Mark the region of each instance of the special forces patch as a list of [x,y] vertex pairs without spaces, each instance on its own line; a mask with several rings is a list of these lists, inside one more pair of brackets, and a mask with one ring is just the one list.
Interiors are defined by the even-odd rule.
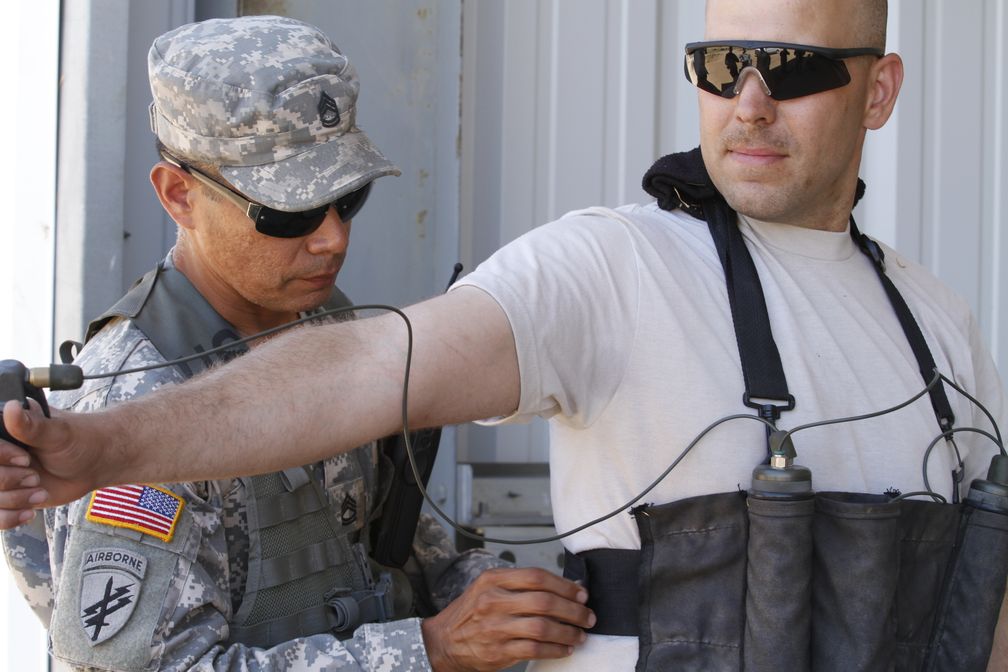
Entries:
[[109,639],[123,628],[133,613],[147,568],[147,559],[136,553],[115,548],[100,548],[86,551],[82,563],[80,603],[80,619],[90,645],[94,646]]

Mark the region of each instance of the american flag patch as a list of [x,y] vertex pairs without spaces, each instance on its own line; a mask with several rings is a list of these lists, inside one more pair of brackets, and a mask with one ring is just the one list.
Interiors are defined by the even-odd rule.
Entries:
[[185,502],[178,496],[166,490],[154,486],[144,485],[127,485],[103,488],[93,492],[85,518],[92,522],[136,530],[156,537],[170,543]]

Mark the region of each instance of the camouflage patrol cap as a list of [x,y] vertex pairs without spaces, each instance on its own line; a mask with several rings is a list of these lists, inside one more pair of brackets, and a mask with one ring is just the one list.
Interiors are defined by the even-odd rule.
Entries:
[[149,51],[148,66],[153,101],[150,108],[151,128],[168,150],[180,158],[219,166],[222,177],[251,199],[278,210],[295,211],[318,207],[358,188],[380,176],[401,174],[378,150],[355,124],[358,78],[349,61],[319,28],[293,19],[274,16],[251,16],[229,19],[213,19],[179,27],[157,38]]

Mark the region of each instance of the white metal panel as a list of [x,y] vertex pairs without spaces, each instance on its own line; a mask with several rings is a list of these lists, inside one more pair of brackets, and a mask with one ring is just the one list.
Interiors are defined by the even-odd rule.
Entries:
[[991,83],[984,91],[984,107],[988,112],[984,119],[984,193],[989,194],[984,203],[984,238],[986,255],[984,261],[984,281],[989,290],[984,296],[980,306],[980,322],[984,327],[1003,373],[1008,366],[1008,4],[1001,0],[990,0],[987,4],[985,63],[994,71],[985,79]]
[[[983,109],[981,104],[983,87],[983,7],[981,2],[950,3],[939,0],[927,3],[928,14],[925,23],[925,52],[918,62],[925,72],[924,172],[922,251],[922,261],[975,306],[978,302],[979,286],[980,236]],[[976,67],[962,67],[972,63]]]
[[660,131],[658,142],[653,146],[652,159],[669,152],[687,150],[699,145],[699,118],[696,89],[685,79],[683,71],[683,48],[686,43],[704,39],[704,3],[679,0],[661,0],[659,7],[661,19],[658,23],[657,48],[654,54],[659,75],[656,85],[660,93],[656,113]]
[[63,60],[61,68],[58,193],[57,203],[56,338],[79,338],[88,319],[99,314],[121,293],[125,146],[126,88],[129,0],[98,0],[91,3],[65,3],[63,29]]
[[984,17],[983,88],[983,118],[982,221],[980,271],[981,277],[978,318],[1005,379],[1008,363],[1008,4],[1003,0],[986,0]]
[[[10,216],[0,230],[0,306],[0,359],[15,358],[33,367],[49,362],[52,351],[52,303],[55,224],[56,144],[60,15],[58,2],[10,3],[5,16],[4,38],[0,43],[0,56],[12,85],[9,104],[0,109],[0,126],[9,130],[9,152],[0,171],[0,201],[6,205]],[[42,672],[48,669],[45,631],[9,577],[6,561],[0,560],[0,670]]]

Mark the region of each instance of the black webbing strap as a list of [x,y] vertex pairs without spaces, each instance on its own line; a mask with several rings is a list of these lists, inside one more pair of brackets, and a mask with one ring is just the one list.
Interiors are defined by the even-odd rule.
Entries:
[[757,271],[737,224],[737,217],[714,186],[704,164],[700,148],[661,157],[645,174],[642,185],[645,191],[656,198],[660,208],[667,210],[681,209],[693,216],[707,222],[724,272],[745,388],[743,400],[746,406],[756,409],[761,417],[771,423],[779,419],[781,411],[794,409],[795,401],[789,392],[778,349],[773,338],[765,300]]
[[594,627],[586,632],[595,634],[637,636],[639,629],[639,587],[640,551],[620,549],[596,549],[574,554],[565,550],[564,577],[582,584],[588,592],[587,606],[596,615],[597,621]]
[[[736,215],[720,197],[703,200],[703,211],[723,268],[745,387],[744,402],[747,406],[757,409],[765,420],[776,422],[781,411],[794,409],[794,398],[789,393],[780,355],[772,334],[769,317],[762,287],[756,268],[735,219]],[[782,406],[765,402],[770,401],[782,402]]]
[[[885,274],[885,259],[883,250],[874,240],[859,231],[852,214],[850,218],[850,234],[862,252],[870,258],[914,354],[920,372],[925,383],[930,383],[934,377],[937,367],[923,335],[907,304],[889,277]],[[946,432],[952,429],[955,419],[950,403],[945,393],[944,384],[940,382],[929,390],[931,403],[941,431]]]

